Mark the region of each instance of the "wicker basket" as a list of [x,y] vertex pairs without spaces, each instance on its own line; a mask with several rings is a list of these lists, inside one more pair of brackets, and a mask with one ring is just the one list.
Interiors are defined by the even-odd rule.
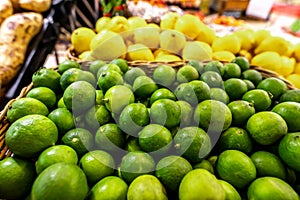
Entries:
[[[16,98],[9,101],[4,108],[0,113],[0,160],[1,160],[12,155],[13,153],[7,146],[5,143],[5,136],[6,132],[10,125],[10,124],[6,116],[8,110],[13,102],[20,98],[25,97],[28,92],[33,88],[33,84],[31,82],[30,84],[22,89],[20,93]],[[139,67],[145,70],[146,70],[147,74],[150,75],[152,74],[154,70],[158,65],[165,64],[171,66],[177,70],[187,62],[182,61],[170,62],[163,62],[131,61],[133,62],[128,62],[129,66],[132,67]],[[296,87],[291,83],[273,71],[267,70],[257,66],[251,66],[250,68],[258,71],[262,74],[263,78],[274,77],[280,79],[286,83],[287,87],[289,90],[296,89]],[[87,67],[90,62],[86,61],[82,61],[81,64],[83,67]],[[210,61],[203,61],[204,63]],[[52,69],[57,69],[57,67],[56,67]]]

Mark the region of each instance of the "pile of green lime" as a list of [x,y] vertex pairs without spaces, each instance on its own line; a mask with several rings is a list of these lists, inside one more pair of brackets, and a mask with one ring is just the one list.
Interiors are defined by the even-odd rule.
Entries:
[[300,188],[300,100],[300,90],[290,89],[282,79],[271,77],[264,77],[257,71],[251,68],[247,59],[243,57],[237,57],[227,64],[217,61],[203,62],[193,61],[187,62],[178,70],[164,63],[149,71],[144,67],[131,67],[126,60],[120,58],[107,62],[100,60],[81,63],[71,60],[67,60],[58,65],[58,69],[42,68],[32,76],[33,87],[26,96],[14,101],[6,114],[10,124],[5,136],[5,141],[14,156],[0,160],[0,199],[62,199],[69,200],[116,199],[120,200],[147,199],[177,199],[181,200],[200,199],[234,199],[274,199],[299,200]]

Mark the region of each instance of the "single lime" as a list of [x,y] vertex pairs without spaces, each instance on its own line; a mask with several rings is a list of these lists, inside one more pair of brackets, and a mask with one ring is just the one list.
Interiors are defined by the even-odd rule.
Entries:
[[242,126],[246,124],[248,119],[255,113],[255,109],[252,103],[247,102],[249,101],[239,100],[234,100],[236,101],[232,101],[226,106],[228,106],[232,114],[232,124],[236,126]]
[[112,64],[116,64],[118,67],[119,65],[119,67],[123,73],[123,74],[127,72],[129,68],[127,60],[120,58],[116,58],[111,61],[109,62]]
[[272,144],[276,142],[285,135],[287,134],[288,128],[286,123],[282,117],[278,114],[274,112],[268,111],[264,111],[256,113],[249,118],[247,124],[246,123],[246,128],[249,133],[254,140],[258,143],[262,145],[268,145]]
[[235,78],[240,78],[241,74],[241,69],[238,64],[232,63],[225,63],[224,66],[224,75],[222,76],[226,81],[226,79]]
[[284,93],[281,95],[279,100],[280,102],[284,102],[289,101],[296,102],[300,103],[300,90],[298,89],[291,89],[293,90],[288,90]]
[[[193,80],[187,83],[191,86],[192,91],[193,91],[196,97],[196,102],[198,103],[205,100],[210,99],[210,88],[208,84],[203,81],[197,80]],[[192,104],[194,101],[193,95],[194,96],[193,94],[191,100],[188,99],[190,98],[186,98],[187,101]]]
[[124,80],[131,85],[133,84],[135,79],[139,76],[145,76],[146,74],[144,70],[138,67],[132,67],[134,68],[130,68],[124,75]]
[[178,70],[176,74],[176,79],[179,83],[183,83],[198,79],[199,78],[199,74],[197,70],[197,68],[196,70],[193,66],[187,65],[185,65],[178,69]]
[[157,90],[158,88],[157,84],[156,83],[153,79],[148,76],[139,76],[134,80],[133,87],[134,92],[137,97],[142,98],[147,98],[151,96],[153,92]]
[[250,103],[252,103],[254,107],[256,112],[264,111],[268,110],[272,103],[272,100],[269,94],[269,93],[264,90],[260,89],[254,89],[249,91],[248,91],[242,96],[242,100],[247,101]]
[[43,87],[35,87],[37,88],[32,88],[26,95],[26,97],[29,97],[34,98],[40,101],[46,105],[49,110],[52,109],[55,105],[57,101],[57,99],[56,95],[53,90],[49,89],[51,88]]
[[177,99],[174,93],[170,90],[166,88],[160,88],[158,89],[152,93],[151,97],[150,98],[150,104],[151,106],[153,102],[159,99],[170,99],[176,101],[174,100],[178,100]]
[[204,69],[205,73],[207,71],[213,71],[219,73],[222,77],[224,74],[224,69],[225,71],[223,63],[221,61],[213,60],[215,61],[211,61],[206,64],[205,63]]
[[90,63],[88,67],[89,71],[93,73],[96,78],[97,76],[97,74],[98,70],[106,64],[106,62],[102,60],[95,60],[91,62]]
[[61,87],[64,91],[71,83],[78,81],[85,81],[89,83],[94,86],[96,86],[96,82],[97,82],[95,77],[91,72],[82,70],[77,68],[72,68],[67,70],[61,75],[60,82]]
[[56,93],[61,91],[60,82],[61,75],[56,71],[53,69],[49,68],[45,68],[43,67],[36,71],[32,76],[32,82],[34,87],[47,87],[54,91]]
[[66,59],[68,60],[65,60],[59,63],[58,67],[58,71],[61,75],[62,74],[67,70],[71,68],[76,68],[80,69],[81,67],[80,63],[76,62],[77,61]]
[[231,61],[232,63],[236,63],[241,69],[243,71],[244,71],[250,68],[250,64],[248,59],[244,56],[237,56],[232,60]]
[[199,168],[207,170],[211,173],[214,174],[214,167],[211,162],[206,159],[202,159],[201,161],[193,165],[193,169],[197,169]]
[[244,79],[249,80],[256,86],[258,85],[260,81],[262,81],[263,78],[261,73],[258,71],[254,69],[246,69],[248,70],[244,70],[241,75],[241,78]]
[[56,108],[49,113],[48,118],[52,120],[54,122],[58,129],[60,135],[62,135],[64,134],[75,127],[74,117],[72,113],[66,108]]
[[238,78],[229,78],[224,82],[224,86],[225,90],[229,97],[230,101],[236,100],[241,98],[248,90],[248,87],[246,83],[242,80]]
[[189,60],[187,64],[194,67],[198,72],[200,74],[202,74],[204,71],[204,64],[200,62],[202,61],[194,60]]
[[123,73],[121,69],[118,65],[110,63],[107,63],[98,70],[97,73],[96,77],[99,78],[102,72],[103,73],[105,71],[113,71],[119,73],[122,77]]
[[168,65],[160,65],[156,67],[153,72],[153,78],[155,82],[159,85],[166,87],[169,87],[173,84],[176,79],[176,72],[174,68]]
[[100,74],[98,79],[97,84],[100,90],[102,90],[104,92],[108,90],[110,88],[115,85],[123,85],[124,83],[123,77],[118,72],[111,70],[108,70],[104,71]]
[[241,79],[247,84],[248,90],[251,90],[256,88],[252,81],[245,79]]
[[217,72],[213,71],[207,71],[202,74],[201,73],[200,80],[201,80],[208,84],[209,87],[212,88],[223,88],[224,86],[223,80],[221,75]]
[[272,94],[272,99],[277,100],[281,95],[287,91],[287,86],[284,81],[278,78],[274,77],[264,78],[257,86],[257,89],[262,89]]
[[211,88],[210,91],[210,99],[215,100],[217,100],[226,104],[230,103],[229,102],[229,97],[225,90],[220,88]]

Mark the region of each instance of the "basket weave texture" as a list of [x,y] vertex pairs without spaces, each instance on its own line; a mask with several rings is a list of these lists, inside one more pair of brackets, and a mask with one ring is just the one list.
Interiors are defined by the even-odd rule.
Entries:
[[[11,99],[0,113],[0,160],[13,155],[13,153],[8,147],[5,142],[5,136],[6,132],[10,125],[10,124],[6,116],[7,112],[11,106],[13,102],[20,98],[25,97],[28,92],[33,88],[33,83],[30,83],[30,84],[22,89],[20,93],[15,99]],[[139,67],[143,69],[148,75],[152,75],[153,72],[156,67],[160,65],[165,64],[171,66],[176,70],[177,70],[182,66],[188,62],[183,61],[169,62],[161,62],[139,61],[128,61],[129,68],[130,67]],[[291,83],[273,71],[267,70],[257,66],[250,66],[250,69],[254,69],[260,72],[261,73],[263,78],[274,77],[279,79],[285,82],[287,86],[288,90],[292,90],[297,88]],[[82,61],[81,64],[83,67],[88,66],[89,62],[86,61]],[[203,63],[210,62],[208,61],[203,61]],[[57,70],[57,67],[53,68],[53,69]]]

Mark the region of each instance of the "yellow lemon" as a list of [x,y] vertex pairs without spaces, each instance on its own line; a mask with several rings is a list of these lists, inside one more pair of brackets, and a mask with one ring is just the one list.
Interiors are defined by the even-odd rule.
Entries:
[[234,35],[238,36],[241,42],[241,49],[245,50],[249,50],[252,49],[253,46],[255,42],[254,33],[253,31],[246,29],[242,30],[238,30],[233,33]]
[[299,74],[300,74],[300,62],[297,62],[295,65],[294,69],[294,73]]
[[137,28],[146,26],[147,24],[146,20],[140,17],[136,16],[131,16],[133,17],[129,17],[127,20],[129,24],[130,29],[132,30]]
[[199,34],[201,30],[201,29],[204,25],[202,21],[200,21],[200,19],[194,15],[190,14],[186,14],[184,15],[179,17],[176,22],[174,28],[176,30],[181,32],[191,39],[195,39]]
[[127,20],[128,19],[123,16],[115,16],[110,20],[109,24],[109,28],[110,30],[115,32],[118,33],[123,32],[128,30],[130,25],[129,24]]
[[195,40],[205,42],[211,45],[213,41],[216,37],[216,35],[215,31],[211,28],[207,26],[202,26],[202,27],[198,35]]
[[299,89],[300,89],[300,75],[298,74],[290,74],[292,75],[288,75],[286,79],[292,83],[293,85]]
[[170,53],[170,52],[165,50],[161,48],[159,48],[155,50],[154,51],[153,53],[154,57],[157,57],[161,55],[169,55]]
[[111,18],[107,17],[101,17],[96,21],[95,28],[95,29],[97,33],[101,31],[101,30],[108,29],[108,28],[110,24],[109,21],[110,23]]
[[187,41],[182,51],[182,58],[185,60],[200,60],[198,61],[205,60],[211,60],[212,58],[212,51],[211,47],[207,43],[198,41],[189,41],[188,43]]
[[81,54],[82,52],[90,50],[90,42],[96,35],[96,34],[92,29],[85,27],[79,27],[72,32],[71,37],[71,43],[74,48],[74,49],[77,54]]
[[154,60],[154,56],[150,48],[143,44],[135,44],[128,46],[127,57],[127,59],[132,61],[137,60],[148,61],[152,61]]
[[170,12],[166,13],[166,14],[162,16],[160,23],[160,27],[163,29],[174,29],[175,25],[175,24],[177,20],[180,16],[179,13],[175,12]]
[[146,27],[135,28],[137,29],[133,30],[133,39],[134,43],[140,43],[145,45],[150,48],[158,48],[158,47],[160,43],[160,29],[154,28],[156,27],[144,26]]
[[239,38],[235,35],[231,34],[232,35],[227,35],[220,37],[216,37],[214,41],[212,43],[212,48],[214,52],[219,51],[223,51],[223,50],[232,52],[233,54],[237,54],[241,49],[241,42]]
[[155,56],[155,61],[166,62],[180,61],[182,60],[179,56],[170,54],[168,55],[164,54],[166,55],[163,54],[161,55],[160,55],[156,57]]
[[271,51],[268,51],[264,52],[254,56],[251,61],[251,64],[254,65],[267,69],[277,72],[280,67],[281,67],[282,60],[280,55],[276,52]]
[[285,76],[289,75],[289,74],[293,73],[295,66],[295,58],[290,58],[286,56],[281,56],[282,64],[281,62],[281,67],[277,69],[277,71],[280,75]]
[[257,47],[254,51],[255,54],[259,54],[266,51],[272,51],[276,52],[281,55],[285,55],[289,56],[291,50],[289,49],[291,48],[289,43],[283,38],[278,36],[272,36],[263,40]]
[[213,60],[225,61],[229,62],[232,61],[235,57],[235,56],[232,52],[228,51],[216,51],[218,52],[213,52],[212,57]]
[[261,29],[260,30],[254,31],[254,47],[256,47],[266,38],[271,36],[271,34],[269,30]]

